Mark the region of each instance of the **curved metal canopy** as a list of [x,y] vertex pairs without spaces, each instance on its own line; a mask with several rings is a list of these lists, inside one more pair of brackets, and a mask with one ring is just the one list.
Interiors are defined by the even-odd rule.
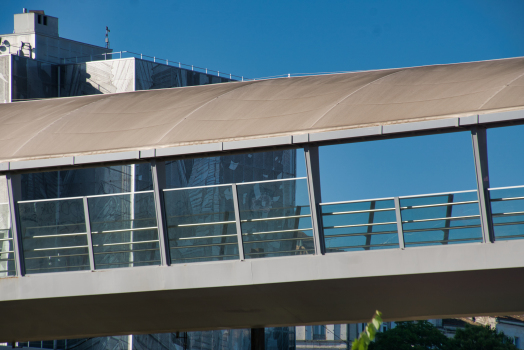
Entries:
[[20,160],[136,150],[300,134],[406,122],[439,119],[524,107],[524,57],[498,60],[407,68],[229,83],[190,87],[12,103],[0,105],[0,124],[1,136],[0,161]]

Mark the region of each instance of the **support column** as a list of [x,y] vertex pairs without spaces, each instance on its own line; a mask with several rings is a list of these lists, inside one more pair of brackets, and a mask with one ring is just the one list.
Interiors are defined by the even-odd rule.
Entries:
[[18,218],[18,208],[16,204],[21,198],[21,175],[14,175],[9,172],[6,176],[7,181],[9,205],[11,221],[11,227],[13,240],[16,270],[17,276],[25,276],[25,266],[23,254],[21,231]]
[[234,207],[236,223],[237,238],[238,242],[239,258],[241,261],[245,259],[243,247],[243,239],[242,235],[241,222],[239,208],[238,199],[237,186],[236,184],[232,184],[232,194],[234,203]]
[[265,329],[263,328],[252,328],[251,331],[251,350],[265,350]]
[[321,254],[325,254],[325,245],[320,207],[321,199],[320,179],[319,160],[319,153],[318,146],[306,145],[304,148],[307,176],[308,189],[310,205],[312,224],[315,246],[315,254],[319,255]]
[[489,187],[489,172],[488,167],[487,144],[486,129],[481,127],[476,126],[471,129],[473,151],[475,164],[478,196],[480,216],[484,243],[489,243],[495,241],[492,218],[490,198],[488,189]]
[[160,249],[161,261],[161,266],[167,266],[171,264],[168,233],[167,226],[167,221],[165,217],[164,204],[164,195],[163,191],[166,185],[165,162],[162,161],[152,160],[151,165],[154,192],[157,223]]
[[85,218],[88,249],[90,268],[90,270],[93,271],[95,270],[95,264],[92,239],[92,234],[90,222],[90,217],[89,212],[88,201],[87,197],[83,197],[84,214]]
[[403,231],[402,218],[399,197],[394,197],[394,201],[396,216],[399,245],[400,249],[404,249],[405,247],[404,235]]

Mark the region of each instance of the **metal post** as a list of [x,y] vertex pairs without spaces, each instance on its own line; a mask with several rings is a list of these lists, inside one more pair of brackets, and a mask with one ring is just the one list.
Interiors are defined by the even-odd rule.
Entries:
[[251,350],[265,350],[265,329],[263,328],[252,328],[251,331]]
[[107,60],[107,55],[108,54],[104,53],[104,60]]
[[304,147],[305,160],[306,164],[308,190],[310,205],[312,224],[315,246],[315,254],[325,254],[325,242],[323,232],[322,219],[320,211],[321,196],[320,181],[319,158],[319,153],[318,146],[312,146],[308,145]]
[[156,214],[160,249],[161,259],[161,266],[167,266],[171,264],[168,232],[167,227],[167,221],[165,217],[164,204],[164,195],[163,191],[166,185],[165,162],[161,161],[151,160],[151,167],[153,182]]
[[486,244],[495,241],[491,210],[490,198],[488,189],[489,187],[489,176],[488,165],[487,146],[486,129],[474,126],[471,130],[474,157],[476,173],[478,197],[479,207],[483,236],[483,240]]
[[406,248],[405,247],[404,236],[403,231],[402,220],[399,197],[394,197],[395,213],[396,213],[397,229],[398,234],[399,246],[402,249]]
[[91,272],[95,270],[95,264],[93,248],[92,237],[92,233],[90,223],[90,218],[89,213],[88,202],[87,197],[83,197],[84,214],[85,216],[86,230],[88,245],[89,260]]
[[370,211],[368,217],[368,221],[369,227],[368,225],[367,230],[366,241],[364,249],[366,250],[370,250],[371,241],[373,230],[374,214],[374,210],[376,206],[376,201],[371,201],[370,204]]
[[156,62],[156,57],[152,57],[154,58],[154,62]]
[[232,194],[234,203],[234,207],[236,224],[237,237],[238,243],[239,257],[241,261],[245,259],[243,247],[243,242],[241,224],[240,214],[238,201],[237,186],[236,184],[232,184]]
[[[448,244],[450,227],[451,227],[451,222],[450,218],[452,217],[452,213],[453,205],[448,205],[446,209],[446,218],[448,218],[445,223],[445,228],[443,231],[443,240],[442,244],[444,245]],[[449,194],[448,197],[448,203],[453,203],[454,198],[454,194]]]
[[122,51],[119,52],[120,56],[120,60],[122,57]]
[[23,254],[22,239],[21,231],[18,218],[18,208],[16,204],[21,198],[21,175],[14,175],[9,172],[6,176],[8,191],[8,195],[11,220],[11,226],[15,256],[16,272],[17,276],[25,276],[25,266]]

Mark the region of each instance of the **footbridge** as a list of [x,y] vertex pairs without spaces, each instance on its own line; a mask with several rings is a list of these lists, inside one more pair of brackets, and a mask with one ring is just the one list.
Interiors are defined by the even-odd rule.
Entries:
[[[1,189],[0,194],[0,342],[89,337],[109,335],[310,324],[366,322],[377,308],[389,321],[472,315],[524,314],[524,239],[524,180],[517,175],[509,187],[497,179],[520,170],[502,165],[519,164],[521,151],[511,138],[524,122],[524,57],[504,60],[220,84],[207,86],[25,102],[0,105],[0,128],[5,136],[0,152]],[[391,162],[401,170],[403,151],[419,152],[405,185],[387,185],[385,196],[365,197],[381,184],[356,181],[342,170],[359,162],[345,156],[359,153],[372,160],[377,154],[346,148],[385,143],[385,152],[395,141],[430,140],[429,147],[394,148]],[[417,172],[441,145],[431,140],[448,140],[450,134],[462,143],[445,156],[459,160],[448,167],[437,166],[431,182],[450,190],[435,192],[418,190],[417,184],[429,176]],[[462,169],[470,169],[471,182],[452,183],[443,178],[449,175],[462,179]],[[386,180],[395,176],[384,163],[375,171]],[[371,160],[357,172],[373,168]],[[499,149],[510,149],[501,159]]]

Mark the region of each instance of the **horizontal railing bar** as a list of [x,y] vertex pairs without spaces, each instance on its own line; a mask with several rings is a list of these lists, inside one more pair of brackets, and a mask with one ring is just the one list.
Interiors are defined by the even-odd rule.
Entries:
[[263,243],[272,242],[291,241],[297,241],[299,240],[304,241],[309,240],[313,240],[313,237],[299,237],[295,238],[287,238],[279,239],[263,240],[245,241],[244,239],[243,244],[245,245],[250,244]]
[[499,187],[493,188],[488,188],[489,191],[494,190],[512,189],[517,188],[524,188],[524,186],[522,185],[520,185],[518,186]]
[[409,242],[405,242],[405,245],[426,244],[431,243],[438,243],[451,242],[468,241],[477,240],[481,241],[482,239],[482,237],[478,237],[476,238],[465,238],[457,239],[439,240],[429,241]]
[[77,265],[75,266],[60,266],[45,268],[27,269],[26,267],[26,271],[38,271],[42,270],[59,269],[66,269],[70,268],[85,267],[91,267],[88,265]]
[[168,225],[168,228],[185,227],[203,226],[214,225],[233,224],[237,222],[235,221],[221,221],[217,222],[201,223],[184,224],[178,225]]
[[57,255],[48,255],[40,257],[27,257],[23,258],[26,260],[43,259],[56,258],[69,257],[82,256],[86,256],[84,257],[88,258],[88,253],[84,253],[86,254],[75,254]]
[[137,221],[155,220],[156,222],[156,218],[154,217],[151,217],[147,218],[142,218],[126,219],[118,220],[98,221],[91,221],[91,219],[90,218],[90,222],[92,225],[95,224],[116,223],[131,223]]
[[37,248],[30,250],[33,251],[42,251],[53,250],[70,249],[87,248],[90,246],[86,245],[84,246],[80,246],[62,247],[44,248]]
[[180,249],[191,248],[210,247],[216,246],[233,245],[238,245],[238,242],[234,242],[230,243],[221,243],[211,244],[197,245],[179,246],[170,247],[170,249]]
[[303,250],[295,250],[279,251],[275,251],[259,252],[255,252],[245,253],[245,255],[255,255],[268,254],[266,255],[274,254],[293,253],[299,253],[310,252],[314,252],[314,249],[305,249]]
[[206,185],[189,187],[179,188],[174,188],[164,189],[163,191],[165,192],[183,190],[201,189],[204,188],[213,188],[217,187],[232,186],[232,184],[216,184],[214,185]]
[[3,254],[15,253],[13,252],[15,251],[1,251],[0,249],[0,255]]
[[524,196],[519,196],[521,197],[513,197],[497,198],[491,199],[491,202],[507,201],[518,200],[523,200],[524,198]]
[[519,211],[521,212],[515,212],[499,213],[495,213],[491,215],[494,217],[500,217],[513,216],[517,216],[524,215],[524,211]]
[[17,204],[33,203],[46,202],[59,201],[72,200],[79,199],[83,199],[83,196],[75,196],[77,197],[58,198],[45,199],[33,200],[17,201]]
[[519,225],[524,224],[524,221],[514,221],[512,222],[497,223],[493,223],[494,226],[498,226],[515,225]]
[[[158,264],[160,264],[160,260],[150,260],[146,261],[134,261],[118,263],[98,263],[96,264],[97,268],[99,266],[118,265],[126,265],[137,264],[150,263],[154,263],[158,262]],[[130,266],[133,267],[135,266]]]
[[15,261],[14,258],[1,258],[0,261],[6,262],[13,261],[13,262]]
[[1,202],[0,205],[9,205],[9,203],[7,202]]
[[367,248],[378,247],[391,246],[395,246],[399,247],[399,243],[386,243],[382,244],[378,244],[364,245],[351,246],[333,247],[329,247],[325,249],[342,249],[361,248]]
[[477,190],[468,190],[464,191],[454,191],[450,192],[434,193],[417,195],[401,196],[399,196],[399,199],[416,198],[424,197],[428,197],[441,196],[450,194],[467,193],[477,192]]
[[478,225],[466,225],[456,226],[444,227],[430,228],[410,229],[408,230],[404,229],[403,231],[404,233],[413,232],[435,231],[439,231],[459,229],[472,228],[482,227],[479,223]]
[[[55,225],[37,226],[25,227],[25,229],[26,231],[30,229],[41,229],[45,228],[62,227],[71,226],[84,225],[85,227],[85,221],[80,223],[65,224]],[[83,216],[83,213],[82,214]]]
[[94,195],[84,196],[87,198],[93,198],[104,197],[113,196],[132,195],[136,195],[146,193],[152,193],[155,191],[151,190],[148,190],[144,191],[128,192],[116,193],[106,194]]
[[188,260],[197,259],[215,258],[230,257],[237,257],[238,259],[239,255],[237,254],[226,254],[228,255],[203,256],[194,257],[188,258],[184,258],[172,259],[172,261]]
[[343,234],[329,235],[325,235],[325,239],[336,238],[341,237],[360,236],[372,236],[384,234],[395,234],[399,233],[395,230],[396,231],[386,231],[367,233],[353,233]]
[[[15,273],[17,271],[15,270],[0,270],[0,274],[3,273],[8,273],[8,275],[10,271],[11,272]],[[9,275],[5,276],[0,276],[0,278],[10,277],[9,276]]]
[[103,244],[93,244],[93,247],[104,247],[109,246],[126,245],[143,244],[148,243],[159,242],[159,240],[150,240],[146,241],[140,241],[124,242]]
[[312,216],[309,214],[304,214],[302,215],[295,215],[280,217],[276,217],[262,218],[245,220],[241,220],[241,222],[257,222],[262,221],[281,220],[297,218],[303,218]]
[[124,232],[137,231],[156,230],[158,229],[156,225],[155,227],[135,228],[124,229],[112,230],[94,230],[93,228],[91,233],[94,234],[102,234],[113,233]]
[[348,211],[338,212],[326,213],[322,213],[322,216],[339,215],[352,214],[363,213],[378,212],[391,211],[395,211],[395,208],[383,208],[381,209],[372,209],[364,210]]
[[386,222],[382,223],[378,223],[362,224],[345,225],[333,226],[325,226],[324,229],[344,228],[353,227],[365,227],[372,226],[389,225],[396,224],[396,222]]
[[476,201],[468,201],[456,202],[444,203],[425,205],[407,206],[399,208],[404,210],[407,209],[414,209],[425,208],[436,207],[445,206],[456,205],[471,204],[478,203],[478,200],[474,200]]
[[513,235],[497,236],[496,234],[495,238],[498,239],[511,238],[515,238],[524,237],[524,234],[519,234],[521,235]]
[[242,233],[243,236],[254,235],[267,234],[280,233],[291,232],[306,231],[310,231],[313,229],[311,228],[300,228],[302,229],[297,229],[281,230],[260,232],[246,233]]
[[150,248],[146,249],[128,250],[110,251],[95,252],[92,254],[97,255],[114,254],[131,253],[135,252],[154,251],[159,251],[159,248]]
[[227,237],[235,237],[238,235],[236,234],[226,234],[224,235],[205,236],[183,237],[179,238],[176,239],[179,240],[185,240],[202,239],[213,239]]
[[262,183],[276,182],[289,181],[300,180],[307,179],[307,177],[298,177],[296,178],[292,178],[278,179],[259,181],[254,181],[248,182],[236,183],[237,186],[244,185]]
[[343,201],[333,202],[321,203],[318,205],[323,206],[340,204],[363,203],[361,202],[374,202],[381,201],[394,200],[394,197],[385,197],[381,198],[367,199],[359,200]]
[[440,221],[447,220],[445,221],[452,220],[460,220],[464,219],[475,218],[480,217],[480,215],[470,215],[468,216],[448,217],[441,218],[421,219],[412,220],[402,221],[402,223],[410,223],[425,222],[436,221]]
[[234,212],[232,211],[228,211],[230,212],[216,212],[202,213],[196,214],[180,215],[166,216],[167,219],[171,218],[190,217],[208,216],[212,215],[218,215],[223,216],[220,214],[224,214],[229,213],[234,216]]
[[61,234],[45,235],[24,237],[24,239],[44,238],[60,237],[75,236],[85,235],[88,233],[84,232],[82,233],[71,233]]
[[4,239],[0,239],[0,241],[11,241],[14,239],[12,238],[2,238]]

